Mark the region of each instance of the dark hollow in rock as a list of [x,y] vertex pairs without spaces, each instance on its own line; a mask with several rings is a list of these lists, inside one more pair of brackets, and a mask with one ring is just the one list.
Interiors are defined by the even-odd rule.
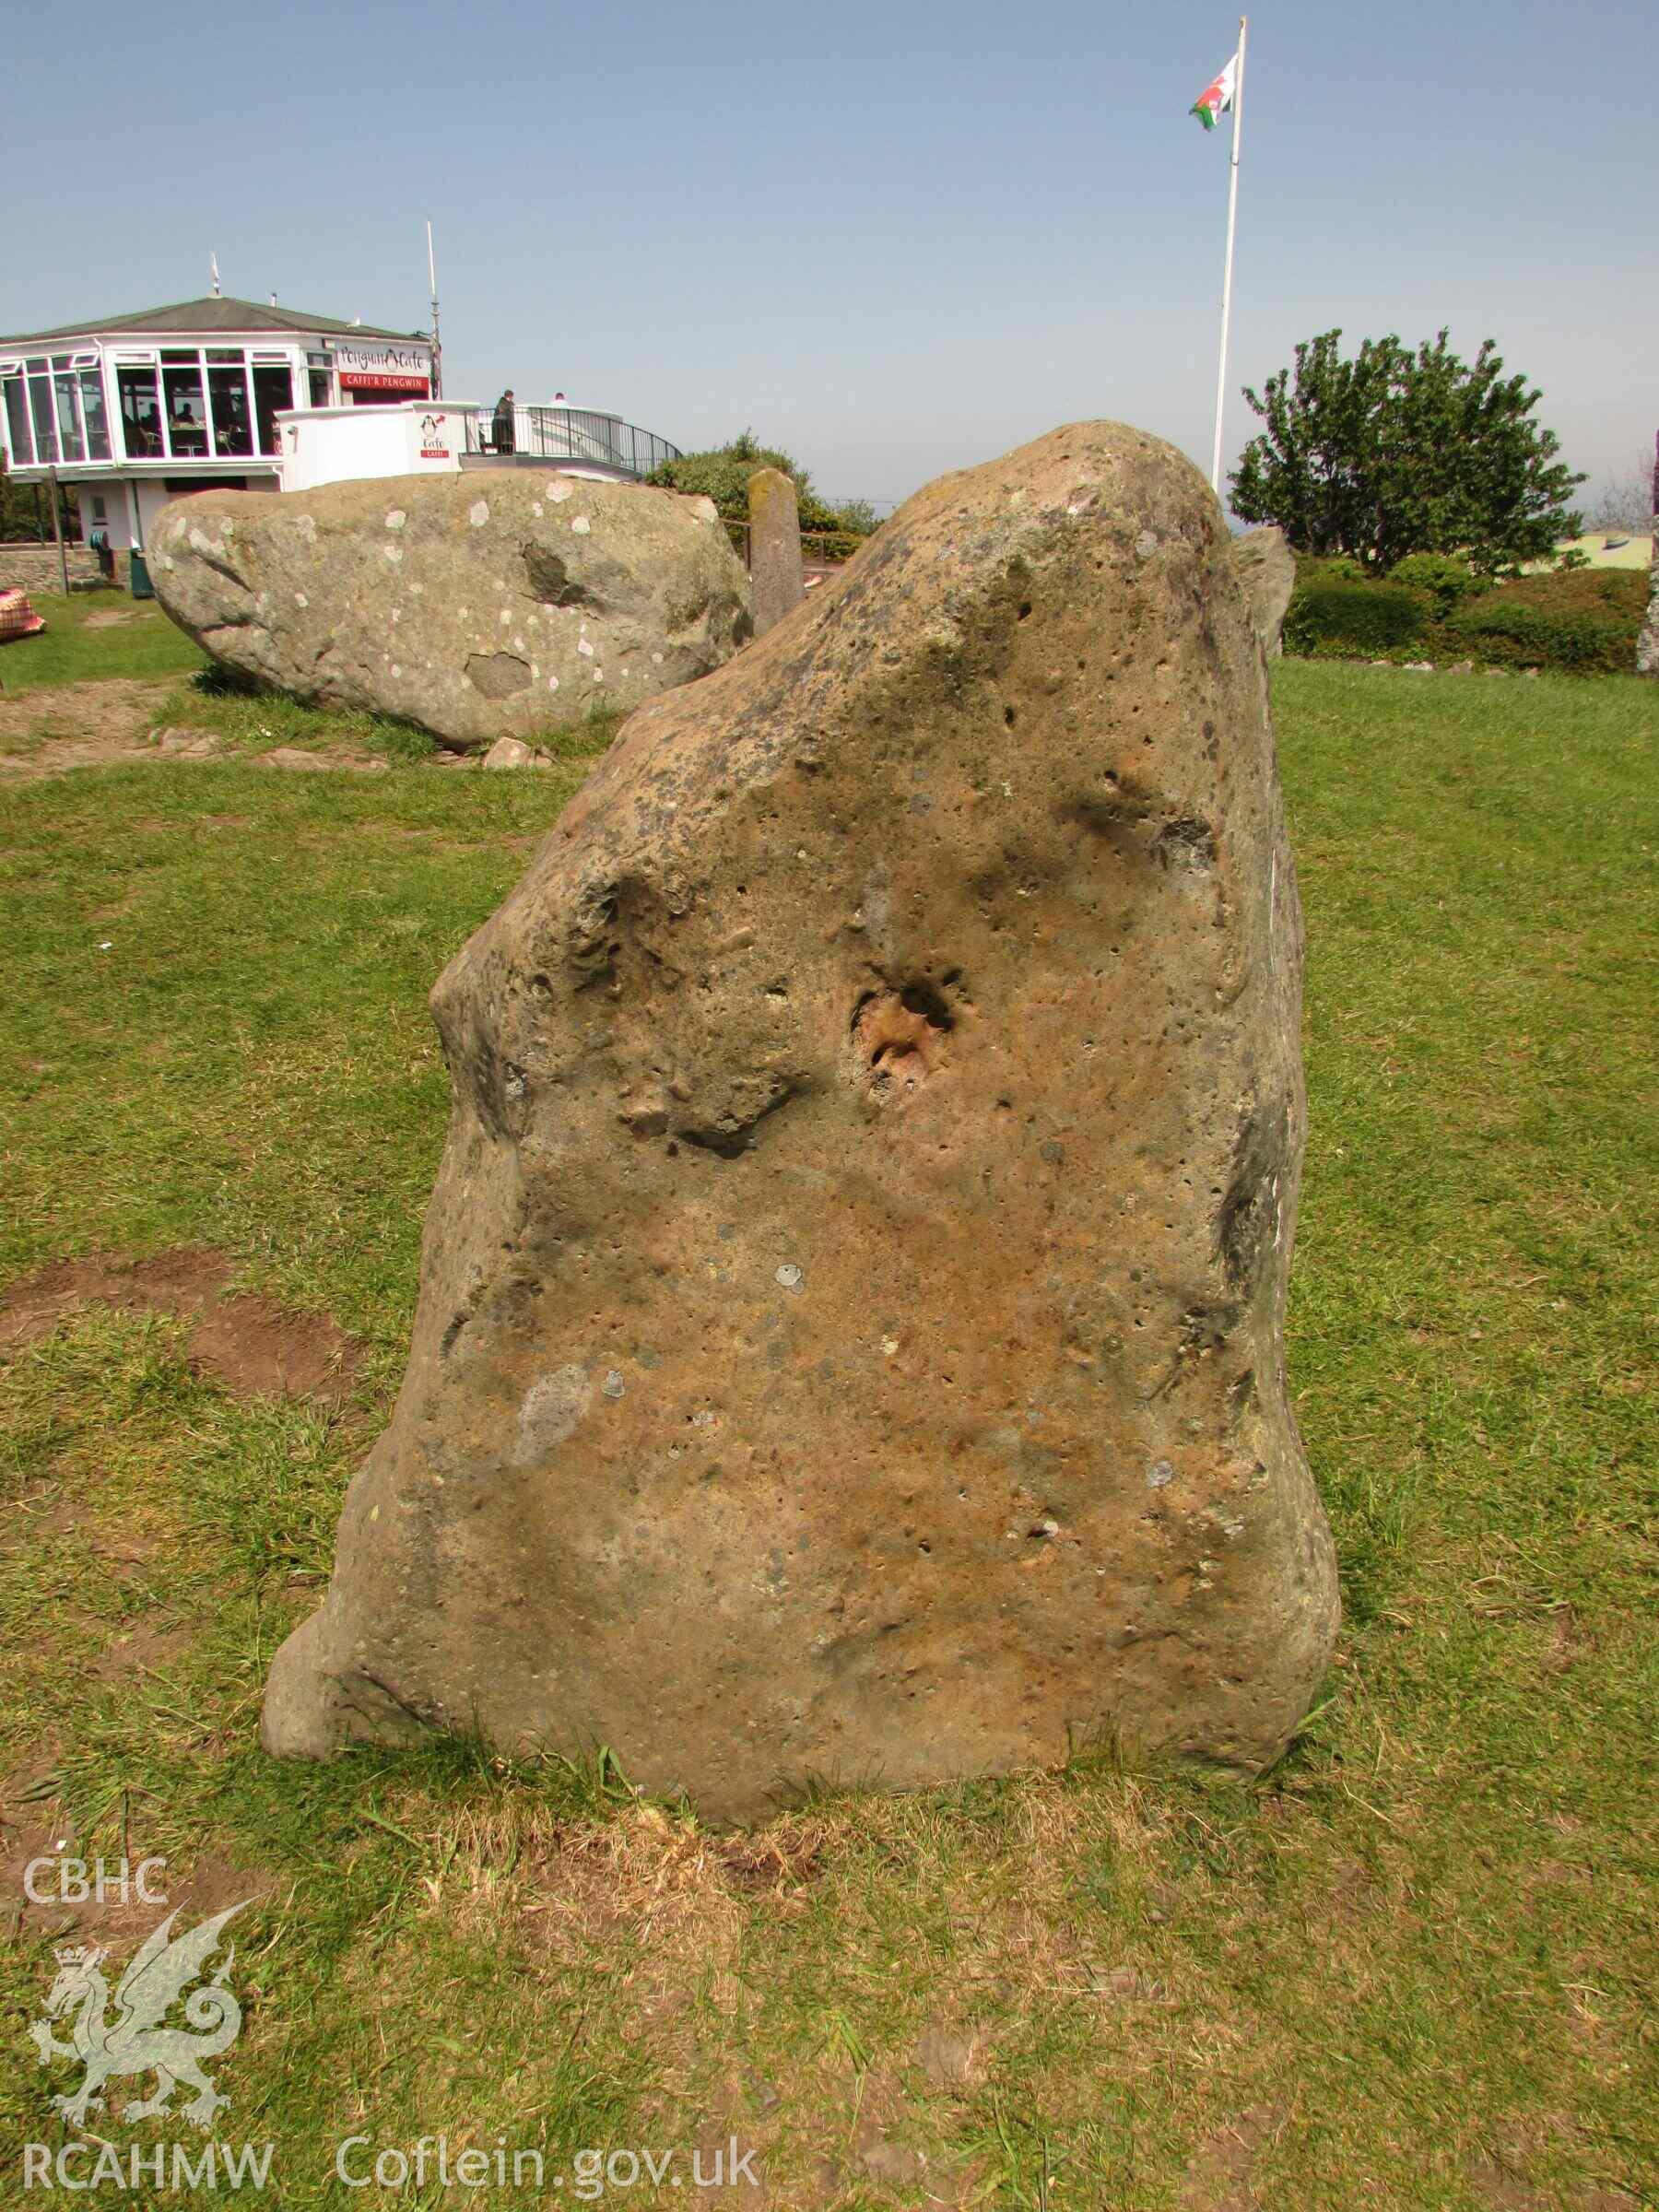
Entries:
[[466,659],[465,671],[469,681],[487,700],[500,700],[528,688],[532,680],[531,665],[512,653],[497,653],[487,655],[475,654]]

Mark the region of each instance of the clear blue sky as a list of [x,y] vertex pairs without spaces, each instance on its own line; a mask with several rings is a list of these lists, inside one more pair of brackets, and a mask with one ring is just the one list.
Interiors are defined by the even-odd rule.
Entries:
[[[448,394],[488,402],[508,381],[525,400],[564,390],[695,447],[749,426],[795,452],[830,495],[891,498],[1072,418],[1117,415],[1169,437],[1207,465],[1225,211],[1227,127],[1206,135],[1184,111],[1234,48],[1237,14],[1191,0],[791,6],[618,0],[609,7],[488,0],[467,9],[360,0],[263,8],[90,5],[8,11],[0,330],[22,330],[201,294],[215,248],[226,291],[411,329],[427,319],[424,219],[436,222]],[[1650,103],[1656,20],[1651,0],[1404,0],[1388,11],[1326,0],[1265,0],[1251,23],[1230,389],[1261,381],[1317,329],[1418,338],[1445,324],[1466,356],[1488,335],[1536,384],[1570,461],[1597,478],[1635,465],[1659,424],[1659,226]],[[1228,420],[1230,455],[1253,422],[1235,395]]]

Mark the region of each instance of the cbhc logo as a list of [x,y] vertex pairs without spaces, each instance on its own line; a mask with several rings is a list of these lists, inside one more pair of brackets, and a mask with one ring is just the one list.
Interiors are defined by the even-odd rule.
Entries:
[[[134,1865],[124,1858],[110,1863],[100,1857],[90,1862],[79,1857],[41,1856],[29,1861],[24,1872],[24,1894],[35,1904],[125,1903],[135,1901],[151,1905],[167,1903],[165,1891],[149,1888],[150,1877],[161,1875],[167,1864],[165,1857],[152,1855]],[[37,1887],[38,1875],[55,1882],[55,1887]]]

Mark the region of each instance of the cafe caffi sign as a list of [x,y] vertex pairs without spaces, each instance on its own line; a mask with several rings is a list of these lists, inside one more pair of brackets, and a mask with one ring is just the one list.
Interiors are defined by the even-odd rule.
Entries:
[[381,340],[335,339],[330,348],[342,389],[369,388],[403,390],[423,396],[429,390],[431,370],[429,351],[424,346]]

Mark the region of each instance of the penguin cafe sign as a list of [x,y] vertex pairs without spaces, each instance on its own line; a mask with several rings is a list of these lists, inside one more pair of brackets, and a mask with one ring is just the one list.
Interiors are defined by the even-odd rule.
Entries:
[[394,391],[420,398],[429,394],[432,357],[427,346],[378,340],[335,339],[328,342],[341,390]]

